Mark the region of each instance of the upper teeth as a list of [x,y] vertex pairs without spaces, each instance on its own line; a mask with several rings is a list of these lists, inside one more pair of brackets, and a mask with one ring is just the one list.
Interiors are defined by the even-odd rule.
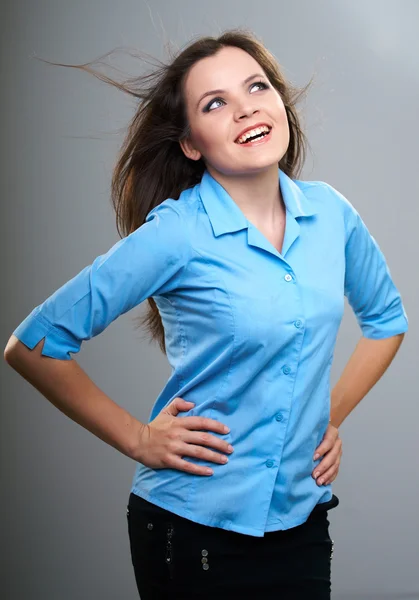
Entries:
[[238,143],[243,143],[249,138],[258,135],[265,132],[269,132],[269,127],[267,126],[262,126],[257,128],[256,128],[249,131],[244,134],[238,138]]

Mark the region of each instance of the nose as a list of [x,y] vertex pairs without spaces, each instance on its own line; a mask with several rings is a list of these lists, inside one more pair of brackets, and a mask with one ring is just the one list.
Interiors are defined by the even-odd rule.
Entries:
[[250,117],[259,112],[259,108],[255,107],[254,105],[250,105],[250,103],[249,103],[245,105],[243,104],[237,107],[235,111],[235,120],[239,121]]

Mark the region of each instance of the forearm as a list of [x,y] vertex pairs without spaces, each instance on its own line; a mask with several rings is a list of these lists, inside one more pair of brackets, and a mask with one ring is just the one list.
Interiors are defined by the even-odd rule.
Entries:
[[7,363],[31,384],[48,400],[62,412],[74,421],[125,455],[132,458],[138,444],[144,424],[139,421],[112,400],[101,390],[95,384],[75,360],[60,360],[41,355],[43,340],[31,351],[13,336],[6,347],[4,356]]
[[384,373],[391,363],[401,344],[405,334],[401,334],[387,338],[377,340],[361,337],[341,376],[331,393],[331,411],[330,418],[333,425],[339,427],[346,418],[371,389]]

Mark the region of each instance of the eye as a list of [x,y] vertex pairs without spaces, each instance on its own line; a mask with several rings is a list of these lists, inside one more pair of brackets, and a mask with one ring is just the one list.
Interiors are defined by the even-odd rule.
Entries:
[[257,81],[250,85],[251,88],[258,85],[261,86],[262,89],[267,89],[268,87],[266,83],[262,81]]
[[[203,112],[209,112],[214,109],[212,109],[213,104],[217,102],[221,102],[224,103],[223,99],[219,97],[216,97],[207,104],[203,110]],[[257,81],[251,84],[249,89],[253,88],[255,86],[260,86],[262,90],[263,89],[268,89],[268,85],[265,82],[261,81]]]
[[218,98],[214,98],[209,104],[207,104],[203,110],[203,112],[210,112],[212,105],[216,102],[224,102],[221,98],[217,97]]

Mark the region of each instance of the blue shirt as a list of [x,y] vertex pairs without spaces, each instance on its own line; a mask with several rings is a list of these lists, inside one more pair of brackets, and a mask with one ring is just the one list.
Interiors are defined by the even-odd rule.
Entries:
[[354,206],[343,195],[324,182],[293,180],[279,169],[279,182],[286,208],[286,228],[281,254],[248,219],[228,193],[206,170],[198,185],[182,192],[178,200],[168,199],[148,213],[145,224],[117,243],[35,308],[13,333],[31,349],[45,336],[43,354],[58,359],[71,360],[70,353],[78,353],[82,341],[96,336],[114,320],[152,295],[156,302],[164,325],[167,356],[173,371],[154,404],[149,421],[177,396],[196,403],[194,409],[179,414],[179,418],[196,415],[217,419],[231,428],[230,434],[209,433],[229,441],[235,449],[225,465],[188,457],[184,459],[214,468],[213,476],[194,475],[175,469],[151,469],[137,462],[131,491],[154,504],[196,522],[259,537],[265,532],[292,528],[306,521],[314,506],[332,499],[331,485],[318,486],[312,477],[314,452],[324,436],[330,417],[330,371],[346,295],[365,338],[381,339],[407,331],[409,321],[383,255]]

